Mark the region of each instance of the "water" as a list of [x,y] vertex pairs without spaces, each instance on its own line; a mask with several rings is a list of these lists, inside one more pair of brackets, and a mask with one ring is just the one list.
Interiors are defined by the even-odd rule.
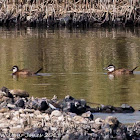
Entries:
[[[122,67],[132,69],[140,64],[140,29],[137,28],[133,29],[112,29],[98,28],[87,30],[79,30],[81,29],[74,30],[62,29],[56,30],[27,28],[18,30],[16,29],[12,29],[0,28],[0,53],[1,51],[0,60],[0,87],[5,86],[11,89],[22,89],[29,92],[30,96],[51,98],[55,95],[57,95],[59,99],[63,99],[66,95],[70,95],[78,99],[84,98],[89,102],[109,105],[120,106],[123,102],[133,106],[136,110],[140,109],[140,67],[138,67],[133,76],[124,76],[112,78],[107,75],[103,68],[110,64],[114,64],[117,68]],[[36,71],[42,67],[43,67],[43,71],[40,72],[38,76],[19,78],[12,78],[10,69],[11,69],[13,65],[17,65],[21,68],[28,68],[33,71]]]

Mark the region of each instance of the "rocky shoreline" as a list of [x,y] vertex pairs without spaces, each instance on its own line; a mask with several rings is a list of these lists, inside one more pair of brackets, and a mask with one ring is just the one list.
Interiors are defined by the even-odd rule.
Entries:
[[17,140],[22,139],[26,140],[26,139],[30,140],[35,139],[52,140],[56,140],[60,139],[65,140],[76,140],[107,139],[105,140],[112,139],[119,139],[117,140],[126,139],[140,139],[140,122],[136,122],[131,126],[125,125],[119,122],[117,118],[109,116],[104,120],[100,118],[94,119],[94,112],[104,112],[111,113],[115,112],[126,113],[133,113],[135,110],[131,106],[124,104],[120,107],[107,106],[101,105],[95,108],[91,108],[84,99],[77,100],[70,96],[66,96],[63,100],[58,100],[56,96],[51,99],[43,98],[39,98],[29,97],[29,94],[27,92],[20,90],[10,90],[4,86],[0,91],[0,139],[8,139],[12,138]]

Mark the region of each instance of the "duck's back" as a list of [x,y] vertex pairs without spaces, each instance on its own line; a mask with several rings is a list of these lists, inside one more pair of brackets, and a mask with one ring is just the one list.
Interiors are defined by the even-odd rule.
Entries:
[[25,69],[21,69],[23,70],[20,70],[13,74],[16,75],[33,75],[34,73],[29,70]]
[[111,74],[119,75],[126,74],[134,74],[132,73],[134,72],[127,69],[123,68],[121,69],[116,69],[115,71],[108,73]]

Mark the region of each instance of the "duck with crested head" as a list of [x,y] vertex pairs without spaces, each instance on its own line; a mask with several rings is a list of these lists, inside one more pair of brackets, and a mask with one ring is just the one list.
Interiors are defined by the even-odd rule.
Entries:
[[13,75],[19,76],[22,75],[31,76],[35,75],[41,71],[42,69],[42,68],[35,72],[33,72],[27,69],[21,69],[21,71],[18,67],[18,65],[17,67],[16,65],[12,67],[11,71],[13,71],[12,74]]
[[123,68],[116,69],[114,65],[110,64],[112,65],[109,65],[105,68],[104,69],[108,71],[108,74],[119,75],[124,75],[127,74],[125,75],[133,74],[134,71],[138,66],[131,70],[130,70]]

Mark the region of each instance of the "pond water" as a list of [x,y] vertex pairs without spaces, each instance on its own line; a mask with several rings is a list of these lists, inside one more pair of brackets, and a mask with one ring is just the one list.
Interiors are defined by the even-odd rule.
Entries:
[[[28,91],[31,96],[52,98],[54,94],[57,95],[59,99],[63,99],[66,95],[70,95],[78,99],[83,98],[87,101],[93,103],[108,105],[120,106],[123,102],[133,106],[136,110],[140,109],[140,67],[137,68],[133,75],[129,76],[124,76],[112,78],[107,75],[103,68],[110,64],[114,64],[118,68],[122,67],[132,69],[140,64],[140,29],[136,28],[114,29],[98,28],[87,30],[82,30],[78,29],[74,30],[62,29],[57,30],[45,29],[38,29],[26,28],[18,30],[19,29],[12,29],[0,28],[0,53],[1,51],[0,60],[0,87],[5,86],[11,89],[22,89]],[[36,71],[42,67],[43,69],[38,76],[17,78],[12,78],[10,69],[11,69],[13,65],[18,65],[20,69],[27,68],[33,71]]]

